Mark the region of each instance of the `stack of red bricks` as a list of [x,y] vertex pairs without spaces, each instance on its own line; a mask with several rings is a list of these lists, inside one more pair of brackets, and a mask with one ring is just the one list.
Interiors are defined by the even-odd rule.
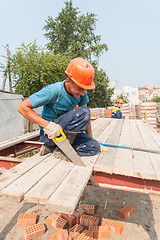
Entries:
[[102,117],[103,119],[104,115],[104,112],[105,108],[90,108],[91,116],[91,120],[96,120],[94,119],[101,118]]
[[146,110],[147,122],[154,127],[158,126],[157,125],[157,112],[158,114],[157,107],[157,103],[155,102],[148,102],[146,103],[141,103],[139,106],[139,110],[141,119],[144,119],[145,121],[145,112]]
[[[57,232],[50,236],[50,240],[66,240],[64,239],[73,240],[91,240],[100,238],[109,238],[109,232],[117,235],[121,235],[123,231],[123,224],[117,221],[112,220],[108,219],[102,219],[101,225],[99,225],[99,217],[94,216],[95,206],[86,204],[80,204],[78,208],[71,214],[62,213],[59,215],[53,213],[49,216],[47,220],[47,224],[57,229]],[[17,225],[32,225],[25,228],[24,233],[25,240],[33,239],[44,234],[46,229],[44,223],[37,223],[36,225],[37,214],[32,213],[28,214],[20,214],[17,221]],[[119,216],[123,219],[130,217],[134,212],[134,208],[130,205],[128,205],[119,210]]]

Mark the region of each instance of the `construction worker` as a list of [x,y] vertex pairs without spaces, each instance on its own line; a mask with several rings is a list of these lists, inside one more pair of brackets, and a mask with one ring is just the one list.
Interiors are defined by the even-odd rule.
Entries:
[[119,99],[121,98],[117,99],[116,104],[116,105],[112,111],[112,118],[120,119],[124,118],[122,119],[126,118],[122,116],[122,113],[120,109],[122,107],[123,103],[123,99]]
[[[18,110],[23,116],[40,126],[40,141],[44,143],[40,151],[40,155],[44,155],[49,151],[53,152],[55,148],[55,144],[52,139],[60,135],[59,125],[63,129],[64,133],[74,133],[75,139],[72,139],[72,146],[76,151],[78,155],[83,156],[89,156],[97,154],[100,150],[100,144],[96,140],[92,138],[92,133],[90,119],[90,110],[86,107],[89,100],[87,94],[87,90],[95,88],[95,84],[93,80],[94,76],[94,69],[92,65],[88,62],[82,58],[74,58],[69,64],[65,72],[68,77],[62,82],[57,82],[44,87],[40,91],[35,93],[19,105]],[[32,109],[40,106],[43,106],[42,113],[41,117]],[[79,108],[75,108],[78,104]]]

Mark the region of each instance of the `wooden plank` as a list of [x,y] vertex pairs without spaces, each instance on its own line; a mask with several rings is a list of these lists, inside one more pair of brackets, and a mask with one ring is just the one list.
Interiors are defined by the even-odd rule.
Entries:
[[[148,130],[145,126],[145,124],[141,121],[137,121],[137,124],[143,140],[146,148],[149,149],[156,150],[160,151],[160,149],[157,143],[153,138]],[[148,153],[153,170],[154,169],[157,181],[158,180],[160,180],[160,156],[159,154],[149,153]]]
[[44,156],[40,156],[38,152],[37,154],[32,157],[27,159],[22,163],[19,164],[9,170],[0,176],[0,190],[7,186],[14,181],[31,169],[31,168],[35,166],[44,160],[49,156],[52,154],[48,154]]
[[38,166],[35,166],[17,179],[9,185],[1,190],[1,194],[8,199],[19,202],[23,200],[23,198],[24,194],[28,191],[42,178],[61,160],[54,158],[52,155],[48,157],[43,161],[38,164]]
[[34,186],[24,195],[24,201],[33,203],[46,204],[47,201],[50,196],[52,195],[72,169],[74,165],[73,163],[61,160],[50,172],[49,172]]
[[110,124],[111,120],[112,119],[107,119],[103,118],[103,121],[101,125],[97,126],[96,130],[93,132],[93,138],[97,139],[97,138],[106,127]]
[[92,173],[92,168],[81,167],[79,166],[75,166],[67,176],[51,197],[47,200],[46,207],[50,210],[54,212],[58,212],[73,213],[73,212],[82,193]]
[[8,157],[4,156],[0,156],[0,161],[2,161],[6,162],[4,161],[9,162],[15,162],[20,163],[25,161],[27,159],[23,158],[17,158],[6,156]]
[[145,127],[149,130],[150,134],[154,140],[157,144],[160,149],[160,133],[159,133],[151,126],[147,123],[145,123]]
[[[116,174],[118,174],[128,176],[134,176],[134,172],[132,158],[132,151],[127,149],[118,148],[117,151],[114,163],[114,168],[113,172]],[[123,125],[119,141],[119,145],[122,146],[132,147],[131,146],[130,129],[130,121],[129,119],[125,119],[123,123]]]
[[104,118],[99,118],[93,121],[91,121],[92,133],[94,133],[94,132],[97,128],[98,127],[102,124],[103,124]]
[[[121,132],[121,129],[123,124],[123,120],[119,119],[112,119],[112,122],[108,126],[98,138],[99,142],[110,144],[114,144],[117,145],[119,141],[119,137]],[[94,170],[108,173],[112,174],[113,173],[115,157],[116,156],[117,148],[108,147],[108,152],[101,152],[98,157],[96,164],[95,162]]]
[[[155,172],[149,158],[148,153],[139,151],[133,151],[133,160],[134,172],[134,176],[140,178],[153,179],[157,178],[155,176]],[[132,120],[131,122],[130,120],[131,130],[131,139],[132,147],[145,148],[145,147],[141,133],[138,128],[137,123],[137,122],[141,120]]]
[[0,150],[2,150],[10,147],[23,142],[36,137],[39,136],[39,131],[35,131],[35,132],[25,134],[21,136],[20,136],[17,138],[11,140],[5,141],[1,143],[0,144]]
[[[46,204],[47,208],[48,208],[53,211],[63,211],[68,213],[72,213],[76,206],[78,202],[79,198],[85,187],[92,173],[93,167],[99,155],[99,154],[89,157],[81,157],[82,160],[86,166],[87,167],[76,166],[71,170],[59,187],[48,200]],[[100,135],[103,131],[103,129],[108,123],[109,124],[110,120],[106,122],[106,119],[101,119],[101,121],[99,121],[95,120],[99,123],[101,122],[101,127],[103,125],[103,128],[102,127],[99,128],[101,129],[95,128],[95,133],[96,135]]]
[[[90,157],[83,157],[81,158],[84,163],[85,163],[87,167],[75,166],[74,167],[64,180],[59,187],[48,200],[46,204],[46,207],[53,211],[63,211],[68,213],[72,213],[75,208],[80,196],[90,177],[92,173],[92,171],[94,164],[98,157],[101,153],[100,153],[96,155],[89,158]],[[115,123],[116,133],[113,133],[113,137],[114,141],[118,138],[118,135],[121,130],[121,126],[123,122],[123,120],[121,121],[120,119],[117,123],[117,120],[113,120]],[[96,140],[100,140],[104,139],[104,135],[103,130],[101,127],[102,132]],[[70,186],[70,188],[67,187]],[[94,130],[97,131],[99,130]]]

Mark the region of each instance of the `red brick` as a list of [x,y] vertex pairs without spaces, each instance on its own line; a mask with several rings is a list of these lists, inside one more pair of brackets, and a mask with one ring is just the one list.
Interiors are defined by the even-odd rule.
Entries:
[[43,223],[37,223],[39,224],[35,224],[31,226],[24,228],[24,234],[25,240],[29,240],[35,238],[44,234],[45,234],[45,227]]
[[81,233],[84,233],[86,237],[87,236],[94,238],[93,237],[93,232],[92,232],[89,230],[85,230]]
[[116,234],[117,235],[121,235],[123,231],[123,224],[119,223],[119,222],[108,219],[104,219],[103,217],[102,222],[101,226],[102,225],[103,226],[107,226],[109,231],[112,233]]
[[67,224],[67,221],[64,219],[60,217],[55,221],[57,222],[56,227],[59,228],[65,228]]
[[50,240],[63,240],[68,239],[68,231],[65,229],[63,229],[50,236]]
[[51,214],[48,218],[48,224],[54,227],[59,228],[65,228],[67,224],[67,220],[64,219],[53,213],[54,214]]
[[86,215],[87,214],[89,214],[94,215],[95,205],[81,204],[78,206],[81,207],[85,210]]
[[82,194],[79,200],[81,202],[83,199],[83,194]]
[[75,240],[79,237],[80,233],[78,232],[70,232],[68,238],[68,240]]
[[36,224],[37,216],[37,214],[31,213],[26,213],[24,214],[20,213],[17,220],[17,224],[20,225],[31,225]]
[[79,224],[80,222],[80,218],[84,213],[85,212],[83,208],[79,209],[81,208],[77,209],[75,209],[77,210],[73,212],[73,217],[74,215],[76,219],[76,223]]
[[80,224],[86,226],[95,226],[99,225],[99,218],[94,216],[83,214],[80,219]]
[[125,219],[129,217],[133,214],[135,209],[133,209],[135,208],[130,205],[126,205],[126,206],[120,209],[119,212],[119,216],[123,219]]
[[81,233],[83,231],[83,227],[77,224],[76,225],[71,228],[70,227],[69,234],[72,232],[77,232]]
[[106,226],[90,226],[89,229],[92,233],[93,231],[93,238],[98,239],[104,239],[108,238],[108,227]]
[[72,214],[61,213],[61,215],[60,215],[63,219],[67,220],[67,222],[68,226],[72,227],[73,226],[76,224],[76,217]]
[[93,233],[92,232],[88,230],[84,230],[79,236],[77,239],[78,240],[93,240]]
[[48,224],[54,227],[56,227],[56,221],[59,217],[59,216],[53,213],[48,217]]
[[75,210],[79,213],[80,213],[79,218],[80,220],[80,218],[85,212],[85,210],[84,209],[79,207],[79,208]]

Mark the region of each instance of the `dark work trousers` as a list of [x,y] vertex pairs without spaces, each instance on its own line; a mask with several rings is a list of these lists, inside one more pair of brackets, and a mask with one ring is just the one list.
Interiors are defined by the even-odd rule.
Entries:
[[[85,131],[87,127],[90,122],[90,111],[88,108],[84,107],[79,107],[66,113],[58,117],[54,122],[58,124],[62,127],[63,131],[74,132],[78,132],[77,136],[72,144],[73,147],[76,151],[79,156],[91,156],[97,154],[100,150],[100,144],[94,139],[85,133]],[[40,131],[40,141],[45,143],[46,145],[51,146],[55,146],[55,144],[52,140],[48,138],[48,135],[44,134],[44,132],[42,128]]]

